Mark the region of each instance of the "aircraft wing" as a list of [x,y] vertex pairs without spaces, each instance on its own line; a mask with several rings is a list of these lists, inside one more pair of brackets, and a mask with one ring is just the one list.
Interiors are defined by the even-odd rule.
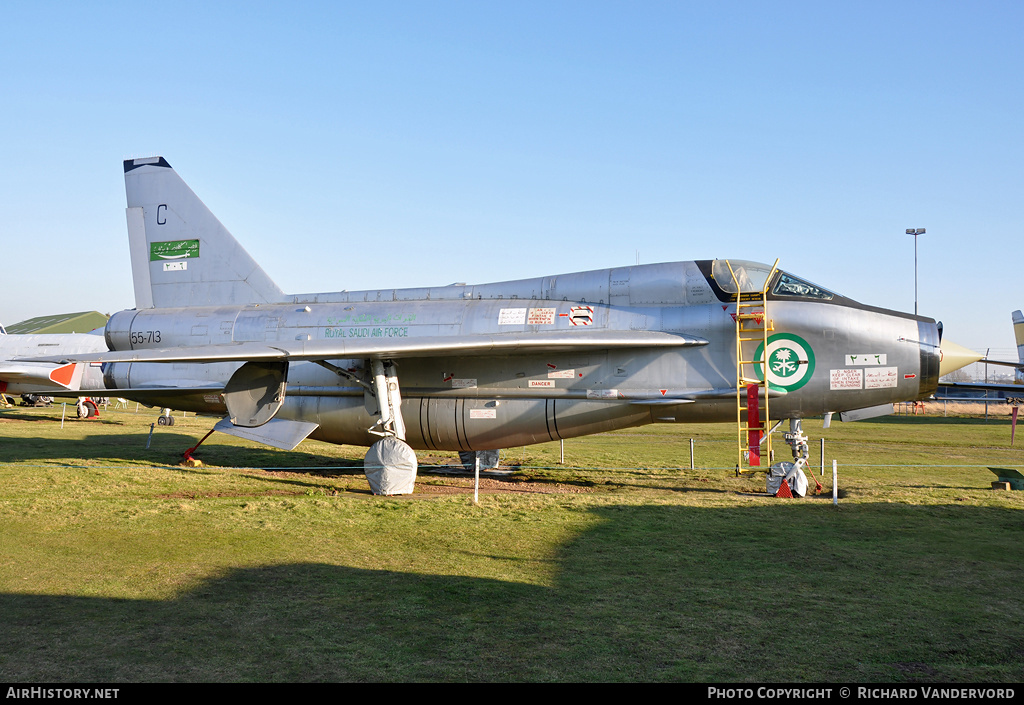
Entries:
[[[1004,384],[979,382],[977,383],[962,383],[940,382],[938,386],[940,391],[943,388],[948,388],[979,391],[988,391],[1002,393],[1002,396],[1007,396],[1024,398],[1024,385],[1011,383]],[[984,400],[980,397],[965,397],[964,400],[969,401],[973,401]]]
[[1006,366],[1020,369],[1024,368],[1024,362],[1001,361],[984,358],[977,361],[978,364],[984,364]]
[[67,364],[57,367],[22,361],[2,361],[0,365],[0,381],[9,384],[17,384],[23,387],[27,385],[38,386],[43,394],[47,394],[54,390],[78,390],[81,384],[83,372],[82,366],[74,364]]
[[404,358],[461,355],[496,355],[525,352],[565,352],[615,348],[658,347],[668,348],[701,346],[709,344],[707,340],[691,335],[653,331],[602,331],[557,331],[523,334],[493,334],[450,336],[430,336],[380,339],[245,342],[161,349],[147,349],[29,358],[24,360],[52,362],[216,362],[270,360],[309,361],[336,359],[381,358],[399,359]]

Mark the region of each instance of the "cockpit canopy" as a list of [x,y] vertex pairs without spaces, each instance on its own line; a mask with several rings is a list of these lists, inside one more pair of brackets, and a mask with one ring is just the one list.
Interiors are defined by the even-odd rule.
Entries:
[[719,259],[712,262],[712,276],[719,287],[728,294],[745,293],[759,293],[766,290],[770,294],[778,297],[819,300],[831,300],[837,295],[822,287],[766,264],[744,260],[725,260]]

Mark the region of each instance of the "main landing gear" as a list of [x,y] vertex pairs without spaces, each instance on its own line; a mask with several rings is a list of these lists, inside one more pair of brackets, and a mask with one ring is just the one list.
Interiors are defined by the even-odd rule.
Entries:
[[98,404],[91,398],[87,398],[79,397],[76,406],[77,416],[80,418],[99,418],[99,413]]
[[413,493],[418,464],[415,452],[405,441],[406,430],[401,411],[401,397],[395,362],[389,360],[371,360],[371,370],[373,381],[368,398],[376,402],[378,421],[367,431],[382,438],[371,446],[364,458],[364,472],[374,494],[390,495],[409,494]]

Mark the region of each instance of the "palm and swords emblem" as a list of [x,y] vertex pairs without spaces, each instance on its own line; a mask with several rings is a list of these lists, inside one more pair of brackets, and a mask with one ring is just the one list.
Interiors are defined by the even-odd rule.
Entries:
[[[770,336],[768,340],[767,369],[767,381],[770,387],[790,391],[800,388],[809,381],[813,374],[815,362],[812,348],[805,340],[793,334],[781,333]],[[764,381],[765,375],[761,361],[765,359],[762,343],[755,353],[754,359],[760,361],[755,365],[758,376]]]

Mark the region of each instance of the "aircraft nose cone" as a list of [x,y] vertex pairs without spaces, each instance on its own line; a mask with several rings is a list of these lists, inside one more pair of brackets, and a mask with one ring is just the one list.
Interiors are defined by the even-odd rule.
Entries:
[[941,352],[939,375],[941,377],[963,367],[983,359],[983,355],[951,341],[947,340],[942,342],[940,346]]

